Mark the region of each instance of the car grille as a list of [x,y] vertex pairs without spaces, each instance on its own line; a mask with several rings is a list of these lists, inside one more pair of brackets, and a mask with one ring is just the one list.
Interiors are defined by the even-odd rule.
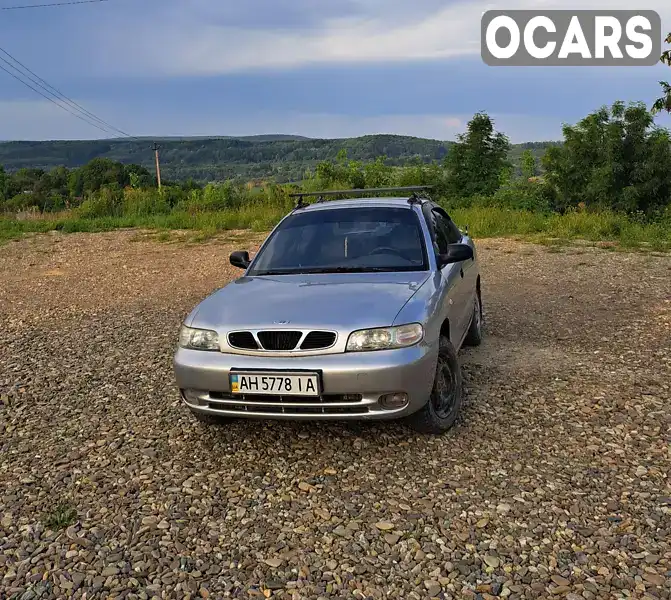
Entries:
[[258,332],[257,336],[262,346],[265,350],[286,351],[295,349],[302,335],[300,331],[263,331]]
[[258,345],[252,333],[250,332],[237,332],[228,334],[228,340],[230,345],[235,348],[244,349],[254,350],[258,349]]
[[[261,346],[257,342],[252,332],[248,331],[233,332],[228,334],[229,345],[234,348],[246,350],[290,351],[295,350],[303,334],[301,331],[269,330],[257,332],[257,337]],[[333,346],[336,340],[336,333],[327,331],[312,331],[307,334],[299,350],[314,350],[325,349]]]
[[320,331],[311,331],[306,337],[301,345],[301,349],[304,350],[323,349],[332,346],[335,342],[336,338],[336,334],[332,332]]
[[206,404],[209,409],[244,413],[248,412],[272,414],[364,414],[369,412],[368,406],[362,403],[363,398],[362,394],[349,394],[345,395],[327,394],[316,397],[281,395],[243,395],[212,391],[208,394],[210,401]]

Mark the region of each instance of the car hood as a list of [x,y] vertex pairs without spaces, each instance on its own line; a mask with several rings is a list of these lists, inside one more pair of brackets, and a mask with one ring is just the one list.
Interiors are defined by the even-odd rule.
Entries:
[[194,327],[214,329],[218,331],[249,328],[254,329],[269,327],[324,328],[353,330],[362,328],[391,325],[401,309],[429,277],[429,272],[394,272],[379,273],[294,275],[243,277],[232,282],[214,293],[200,303],[186,320],[186,324]]

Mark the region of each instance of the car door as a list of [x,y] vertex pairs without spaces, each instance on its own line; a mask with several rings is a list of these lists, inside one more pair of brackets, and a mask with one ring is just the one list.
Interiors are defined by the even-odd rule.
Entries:
[[[462,293],[460,269],[458,264],[444,265],[440,271],[444,289],[442,296],[442,313],[449,319],[450,327],[450,340],[456,349],[461,342],[463,335],[463,310],[460,305],[464,302],[460,297]],[[449,240],[446,230],[440,220],[440,214],[436,211],[434,206],[430,205],[426,207],[425,214],[431,232],[436,254],[446,253]]]
[[[455,333],[455,347],[459,347],[470,324],[470,320],[472,315],[474,298],[472,296],[469,282],[470,276],[467,272],[472,261],[462,261],[445,267],[443,271],[445,275],[453,280],[454,292],[453,290],[454,311],[456,318],[454,325]],[[435,205],[432,209],[432,219],[445,245],[462,242],[462,235],[460,231],[441,207]]]
[[[474,308],[477,291],[477,284],[479,272],[476,249],[472,240],[467,233],[462,233],[455,223],[450,219],[451,228],[453,229],[455,238],[461,243],[467,244],[473,248],[474,258],[461,263],[464,273],[463,282],[465,285],[471,307]],[[473,316],[467,316],[468,322],[466,326],[470,326],[470,319]]]

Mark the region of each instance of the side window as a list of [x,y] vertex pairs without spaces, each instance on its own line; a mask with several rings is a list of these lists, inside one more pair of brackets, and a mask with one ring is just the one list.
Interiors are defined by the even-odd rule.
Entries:
[[449,244],[457,243],[461,241],[462,235],[459,229],[450,218],[441,212],[434,209],[435,218],[439,226],[443,231],[446,238]]
[[449,234],[450,243],[459,243],[462,239],[462,234],[461,232],[454,222],[451,219],[447,221]]
[[449,244],[447,232],[442,221],[443,217],[435,210],[431,210],[431,217],[432,227],[435,233],[435,240],[437,247],[437,252],[440,254],[447,252],[447,245]]

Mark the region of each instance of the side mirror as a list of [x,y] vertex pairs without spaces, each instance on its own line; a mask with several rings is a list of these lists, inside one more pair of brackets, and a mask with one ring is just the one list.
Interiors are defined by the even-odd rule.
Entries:
[[231,254],[229,259],[231,265],[241,269],[246,269],[250,264],[250,260],[248,251],[236,251]]
[[438,268],[442,268],[447,265],[472,259],[474,258],[473,248],[468,244],[456,243],[448,245],[446,253],[437,256],[437,260]]

